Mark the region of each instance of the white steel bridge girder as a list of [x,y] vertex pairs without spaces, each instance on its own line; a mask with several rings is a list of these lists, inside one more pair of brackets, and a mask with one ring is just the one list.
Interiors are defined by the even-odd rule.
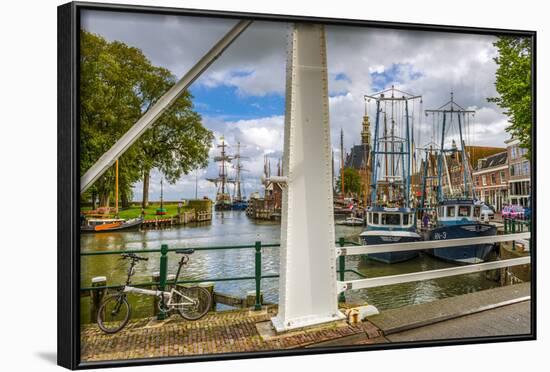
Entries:
[[333,216],[331,143],[329,118],[325,30],[322,25],[304,24],[293,24],[289,36],[289,48],[287,63],[285,128],[283,171],[287,181],[283,191],[281,231],[281,260],[279,292],[279,308],[277,316],[272,319],[272,323],[278,332],[319,324],[344,318],[343,314],[338,311],[336,277],[335,233]]

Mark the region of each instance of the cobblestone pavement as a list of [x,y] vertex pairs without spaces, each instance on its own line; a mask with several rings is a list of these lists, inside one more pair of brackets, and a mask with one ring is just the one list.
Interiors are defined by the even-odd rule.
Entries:
[[[276,306],[259,311],[240,310],[212,313],[197,321],[186,321],[174,314],[167,321],[159,322],[144,319],[131,321],[121,332],[113,335],[104,334],[94,323],[81,326],[81,362],[158,357],[199,355],[238,352],[244,352],[312,347],[332,340],[343,339],[350,339],[349,345],[368,344],[386,342],[377,328],[368,322],[351,325],[343,321],[328,324],[310,329],[285,333],[280,335],[262,336],[258,330],[258,326],[276,314]],[[346,344],[342,341],[339,345]]]

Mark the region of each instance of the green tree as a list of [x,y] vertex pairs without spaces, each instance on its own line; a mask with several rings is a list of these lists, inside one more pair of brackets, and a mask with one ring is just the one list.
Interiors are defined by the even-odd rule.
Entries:
[[[186,90],[170,108],[156,123],[153,127],[142,136],[140,144],[141,171],[143,175],[143,196],[142,205],[145,209],[148,205],[150,171],[155,168],[161,171],[168,182],[173,184],[184,174],[188,174],[191,170],[206,167],[208,163],[208,152],[214,138],[213,133],[202,125],[200,114],[193,111],[192,96]],[[167,70],[159,69],[158,74],[163,77],[162,81],[153,81],[149,90],[150,96],[144,97],[146,105],[150,107],[160,95],[175,83],[175,79]]]
[[[344,168],[344,186],[346,195],[350,194],[350,193],[356,196],[359,196],[361,192],[361,177],[357,169],[350,168]],[[341,193],[341,172],[336,183],[336,187]]]
[[502,36],[493,45],[498,48],[499,55],[494,59],[498,66],[495,85],[500,97],[487,98],[489,102],[494,102],[500,107],[507,110],[503,112],[509,117],[510,125],[506,130],[514,137],[520,140],[520,146],[527,149],[527,158],[531,157],[532,102],[532,43],[530,38]]
[[[86,31],[81,31],[81,78],[80,85],[81,107],[81,129],[80,142],[81,160],[80,169],[81,175],[130,128],[175,82],[174,76],[166,69],[152,65],[140,50],[117,41],[109,42],[100,36]],[[186,92],[161,116],[155,125],[119,158],[119,186],[123,203],[131,198],[133,185],[141,179],[148,178],[151,169],[156,167],[164,173],[168,182],[175,182],[182,174],[186,174],[192,169],[206,165],[208,152],[213,136],[211,132],[202,126],[200,115],[192,110],[192,96]],[[97,196],[100,206],[107,206],[114,190],[114,169],[109,169],[90,189],[86,196],[95,201]]]

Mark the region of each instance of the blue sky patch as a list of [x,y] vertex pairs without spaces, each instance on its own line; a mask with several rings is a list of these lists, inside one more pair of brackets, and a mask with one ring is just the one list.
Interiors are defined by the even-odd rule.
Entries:
[[284,115],[284,99],[283,95],[273,93],[262,96],[244,96],[237,92],[238,87],[222,85],[215,87],[209,87],[199,84],[189,89],[194,97],[193,102],[195,106],[195,110],[204,116],[219,117],[229,120],[243,120],[280,115]]
[[402,83],[401,79],[402,75],[406,75],[408,79],[412,80],[416,80],[423,76],[422,73],[413,69],[413,65],[409,64],[401,63],[393,63],[390,68],[386,68],[384,71],[380,73],[375,71],[371,73],[372,83],[373,81],[373,87],[375,91],[380,91],[389,88],[390,83]]

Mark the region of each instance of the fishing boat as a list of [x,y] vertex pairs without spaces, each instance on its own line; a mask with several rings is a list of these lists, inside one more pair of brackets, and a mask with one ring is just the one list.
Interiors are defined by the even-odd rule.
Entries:
[[[409,102],[421,98],[396,89],[392,88],[371,96],[365,96],[366,102],[373,99],[376,103],[376,116],[374,136],[374,142],[371,152],[372,165],[371,200],[366,215],[366,230],[359,235],[365,246],[392,243],[401,243],[421,240],[421,236],[417,233],[415,211],[411,206],[410,195],[410,176],[412,163],[410,134],[412,129],[409,120]],[[418,251],[409,251],[389,252],[368,254],[368,258],[380,262],[391,264],[407,261],[418,256]],[[382,127],[380,120],[381,113],[384,119]]]
[[[427,114],[438,115],[441,119],[441,143],[438,157],[437,172],[438,181],[437,194],[437,204],[435,209],[437,220],[435,225],[428,233],[428,239],[433,240],[443,240],[491,236],[496,235],[497,230],[496,226],[481,222],[481,203],[477,202],[475,187],[472,176],[472,171],[463,136],[465,122],[469,122],[469,117],[474,115],[475,111],[465,109],[454,101],[453,95],[451,92],[451,100],[436,110],[426,110]],[[447,261],[462,264],[480,263],[486,261],[494,247],[493,243],[483,243],[455,247],[431,249],[426,252],[437,258]],[[450,161],[454,162],[451,167],[459,170],[458,178],[454,173],[451,177],[449,170]],[[459,147],[454,139],[449,143],[450,135],[458,133]],[[445,147],[451,142],[450,148]]]
[[339,221],[336,222],[337,225],[354,226],[363,226],[364,224],[364,219],[362,218],[357,217],[353,216],[350,216],[343,220]]
[[131,230],[138,230],[141,226],[144,220],[140,217],[141,218],[127,219],[129,220],[115,218],[111,219],[86,219],[81,226],[81,232],[86,233],[93,233],[110,232],[124,230],[126,231]]
[[[441,201],[436,209],[438,218],[438,222],[436,227],[430,230],[429,235],[430,240],[445,240],[461,238],[472,238],[496,235],[496,226],[489,224],[480,221],[481,213],[480,214],[481,206],[475,204],[474,200],[470,198],[462,199],[446,199]],[[494,244],[489,243],[485,244],[478,244],[446,248],[437,248],[427,251],[436,257],[444,260],[462,264],[477,263],[481,263],[485,261],[494,248]]]

